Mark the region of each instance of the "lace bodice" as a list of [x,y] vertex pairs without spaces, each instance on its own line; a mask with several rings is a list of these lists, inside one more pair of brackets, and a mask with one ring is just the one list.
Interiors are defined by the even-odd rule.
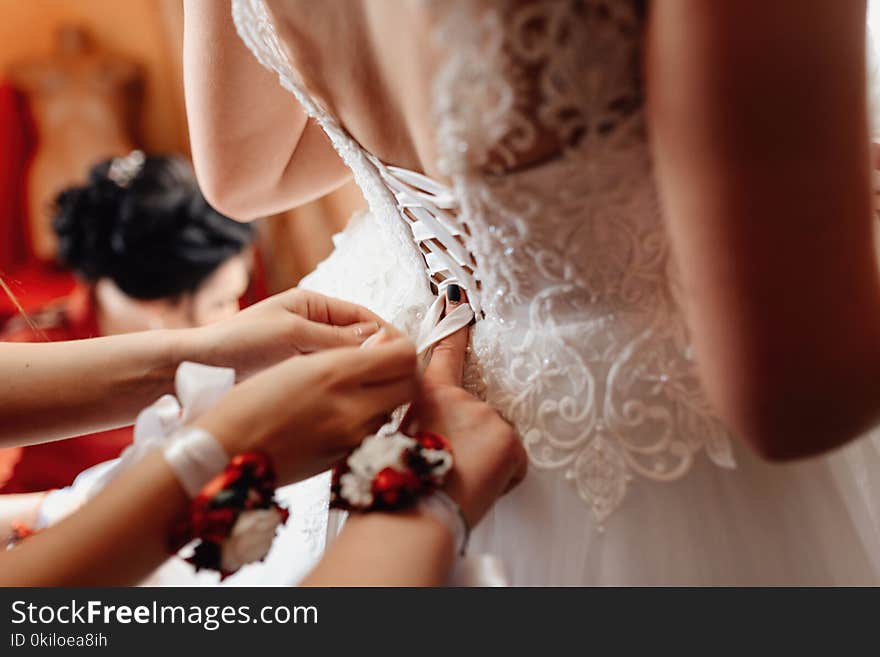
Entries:
[[[657,200],[645,130],[639,62],[642,39],[641,2],[593,0],[454,1],[425,3],[442,60],[432,83],[433,115],[439,169],[450,180],[463,242],[479,275],[480,319],[473,328],[467,382],[517,426],[534,465],[568,479],[599,522],[620,506],[632,481],[671,482],[685,475],[702,452],[722,468],[735,465],[727,434],[709,408],[696,377]],[[380,166],[304,88],[286,56],[262,0],[233,0],[233,13],[241,37],[323,127],[359,183],[386,242],[394,251],[350,263],[351,277],[334,288],[344,293],[371,284],[364,296],[405,330],[415,331],[433,296],[424,261]],[[366,274],[362,263],[383,260],[392,263]],[[365,226],[358,221],[344,239],[350,243]]]

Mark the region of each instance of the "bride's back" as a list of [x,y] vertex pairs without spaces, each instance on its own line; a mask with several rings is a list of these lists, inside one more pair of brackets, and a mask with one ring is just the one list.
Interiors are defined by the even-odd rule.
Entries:
[[642,2],[569,3],[534,0],[427,2],[420,0],[352,0],[315,3],[308,0],[275,0],[269,3],[274,21],[303,87],[320,102],[365,149],[386,162],[438,175],[438,125],[451,113],[467,113],[474,132],[467,136],[468,147],[480,152],[471,161],[484,170],[496,172],[523,168],[558,156],[564,149],[575,147],[588,131],[610,132],[620,120],[641,106],[640,49]]
[[403,166],[417,166],[428,145],[430,130],[426,124],[430,103],[431,57],[422,3],[406,1],[392,2],[281,0],[269,3],[279,35],[285,43],[288,55],[304,86],[366,149]]

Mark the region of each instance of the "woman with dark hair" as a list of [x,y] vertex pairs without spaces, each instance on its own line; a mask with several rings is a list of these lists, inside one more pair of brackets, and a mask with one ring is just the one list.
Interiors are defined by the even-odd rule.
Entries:
[[54,223],[60,261],[94,286],[100,321],[110,325],[100,327],[103,334],[163,326],[201,325],[234,314],[247,283],[246,251],[252,239],[252,229],[217,212],[206,202],[186,161],[176,156],[146,156],[138,150],[127,156],[95,165],[86,185],[67,189],[58,196]]
[[[82,282],[70,297],[35,314],[33,328],[20,317],[12,322],[0,339],[17,342],[73,340],[162,328],[183,328],[203,325],[234,315],[248,284],[248,252],[254,231],[251,226],[237,222],[217,212],[204,200],[189,164],[180,156],[147,156],[138,150],[125,157],[104,161],[93,167],[85,184],[64,190],[57,196],[54,222],[59,258]],[[60,442],[0,450],[0,492],[27,493],[68,485],[81,470],[117,455],[131,440],[131,428],[122,428]]]

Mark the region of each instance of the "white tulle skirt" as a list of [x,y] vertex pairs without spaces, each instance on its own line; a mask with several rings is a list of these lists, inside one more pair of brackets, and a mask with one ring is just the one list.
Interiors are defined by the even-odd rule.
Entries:
[[532,470],[523,485],[501,501],[475,532],[472,549],[493,552],[503,559],[512,583],[527,585],[870,585],[880,584],[880,486],[880,452],[871,440],[865,440],[836,455],[794,465],[768,465],[743,449],[737,450],[738,466],[735,470],[723,470],[703,459],[681,481],[665,484],[635,480],[624,504],[599,529],[569,484],[557,474]]

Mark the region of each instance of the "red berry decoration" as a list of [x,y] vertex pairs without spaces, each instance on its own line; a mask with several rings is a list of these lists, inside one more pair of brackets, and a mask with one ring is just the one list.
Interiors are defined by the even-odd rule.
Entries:
[[426,431],[420,431],[412,437],[420,444],[422,448],[447,451],[451,453],[451,448],[447,440],[443,437],[435,433]]
[[276,479],[271,463],[266,455],[258,452],[235,455],[224,470],[208,483],[191,502],[188,516],[173,526],[169,542],[169,549],[173,554],[191,541],[198,540],[192,556],[186,559],[198,569],[219,570],[222,579],[232,574],[220,568],[224,544],[230,537],[241,514],[253,510],[274,509],[278,512],[281,524],[285,524],[290,516],[289,511],[277,503],[274,498]]
[[391,510],[405,507],[415,502],[418,497],[432,491],[442,484],[452,464],[452,454],[447,440],[438,434],[426,431],[410,436],[400,433],[370,436],[346,458],[335,466],[332,477],[330,507],[335,509],[367,511],[376,509]]

